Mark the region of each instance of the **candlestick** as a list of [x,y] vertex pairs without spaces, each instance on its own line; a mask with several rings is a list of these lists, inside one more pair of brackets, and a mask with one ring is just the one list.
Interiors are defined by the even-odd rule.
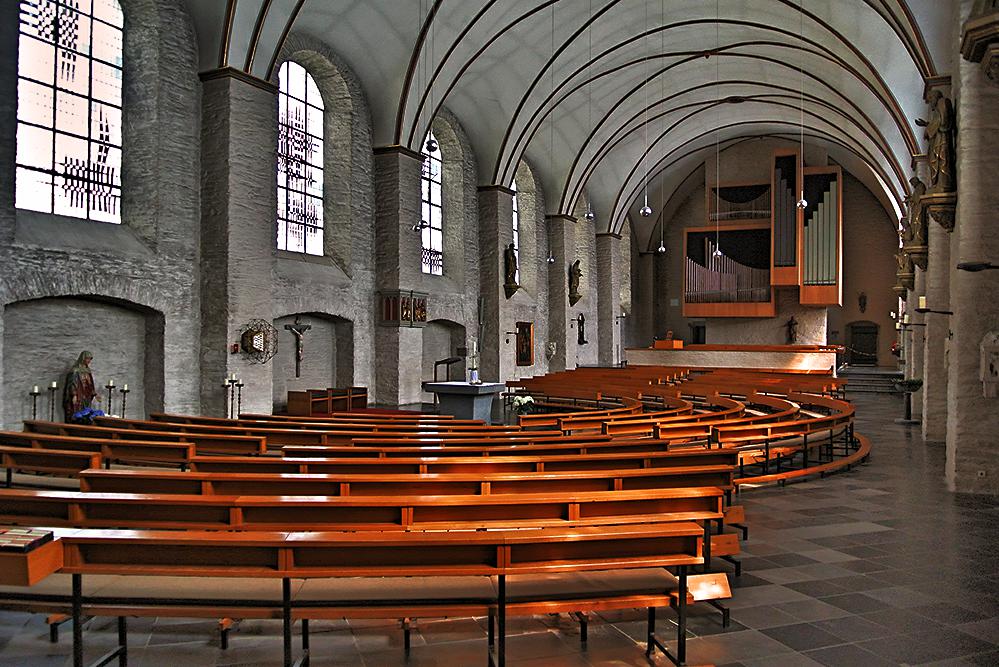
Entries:
[[39,386],[35,385],[29,393],[31,397],[32,403],[32,420],[35,420],[37,417],[37,399],[40,394]]
[[48,389],[49,393],[49,421],[54,421],[55,393],[58,387],[57,382],[53,381]]
[[114,387],[113,380],[111,380],[108,385],[105,385],[105,389],[107,390],[108,394],[108,401],[106,414],[113,416],[113,393]]
[[241,413],[241,395],[244,384],[241,380],[236,384],[237,392],[237,409],[234,417],[238,420]]
[[127,395],[129,392],[128,385],[126,384],[119,390],[122,395],[121,410],[121,418],[125,419],[125,414]]

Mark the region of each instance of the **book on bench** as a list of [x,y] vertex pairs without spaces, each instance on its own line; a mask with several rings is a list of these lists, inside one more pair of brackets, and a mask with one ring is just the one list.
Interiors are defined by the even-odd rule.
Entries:
[[28,553],[53,540],[53,531],[29,528],[0,528],[0,552]]

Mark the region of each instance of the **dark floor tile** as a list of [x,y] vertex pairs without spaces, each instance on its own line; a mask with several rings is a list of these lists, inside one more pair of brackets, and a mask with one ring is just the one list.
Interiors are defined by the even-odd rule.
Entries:
[[887,667],[897,664],[851,643],[846,645],[833,646],[816,650],[806,651],[805,655],[828,667]]
[[802,623],[793,625],[776,627],[762,630],[763,633],[797,651],[803,651],[835,645],[843,643],[842,639],[810,623]]
[[841,594],[847,592],[843,588],[825,580],[814,580],[812,581],[807,581],[790,583],[786,585],[787,587],[812,597],[820,597]]
[[882,601],[873,598],[861,593],[846,593],[848,594],[837,595],[821,598],[823,602],[840,608],[850,613],[857,614],[887,609],[891,606]]

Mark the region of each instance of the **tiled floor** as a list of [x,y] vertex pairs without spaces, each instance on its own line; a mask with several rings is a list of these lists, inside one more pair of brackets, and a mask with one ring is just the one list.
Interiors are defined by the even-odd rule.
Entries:
[[[701,610],[690,622],[689,664],[746,665],[845,665],[863,667],[904,664],[999,665],[999,499],[949,494],[943,482],[944,452],[942,445],[923,445],[916,428],[893,424],[903,407],[898,396],[857,395],[858,431],[873,438],[872,462],[856,471],[785,487],[748,490],[741,494],[751,528],[741,580],[733,580],[732,627],[723,631],[716,614]],[[313,623],[313,665],[407,665],[460,667],[485,663],[485,619],[458,619],[419,623],[408,662],[403,658],[401,633],[393,621]],[[644,613],[609,613],[591,623],[587,650],[580,649],[577,625],[565,616],[510,619],[507,657],[512,666],[648,665],[643,652]],[[228,651],[220,651],[212,622],[177,619],[134,619],[130,625],[130,665],[280,665],[280,623],[247,621],[233,634]],[[68,627],[59,644],[49,644],[43,617],[0,611],[0,665],[66,665],[69,652]],[[87,626],[89,658],[95,658],[114,643],[113,619],[96,619]]]

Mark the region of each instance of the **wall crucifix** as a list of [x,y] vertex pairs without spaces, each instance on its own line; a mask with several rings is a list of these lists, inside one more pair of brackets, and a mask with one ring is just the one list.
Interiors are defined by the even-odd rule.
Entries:
[[295,336],[296,342],[295,367],[295,378],[301,377],[301,364],[304,354],[304,343],[303,338],[305,333],[311,329],[311,324],[300,324],[300,317],[296,316],[294,324],[285,325],[284,328],[289,331]]

